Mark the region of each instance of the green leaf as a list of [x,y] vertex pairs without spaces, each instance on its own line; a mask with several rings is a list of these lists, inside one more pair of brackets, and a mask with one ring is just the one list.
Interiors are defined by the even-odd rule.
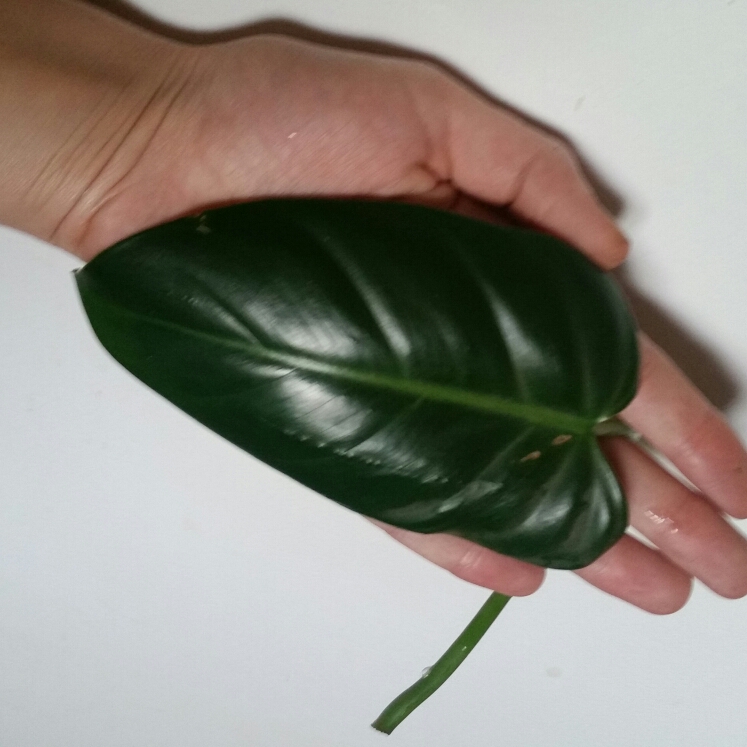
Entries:
[[438,210],[396,203],[323,200],[269,200],[223,208],[149,229],[104,251],[76,274],[81,297],[96,334],[110,353],[137,377],[210,428],[268,464],[348,508],[413,531],[455,533],[500,552],[544,566],[573,569],[588,564],[618,539],[627,525],[625,498],[597,443],[593,428],[625,407],[635,392],[638,360],[634,323],[614,283],[572,248],[547,235],[491,225]]

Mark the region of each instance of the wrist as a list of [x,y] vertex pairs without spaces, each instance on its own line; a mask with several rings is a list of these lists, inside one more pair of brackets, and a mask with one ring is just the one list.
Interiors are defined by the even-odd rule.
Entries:
[[93,217],[134,163],[142,155],[184,85],[190,65],[190,48],[148,33],[88,5],[69,0],[37,0],[33,3],[4,0],[0,13],[0,139],[3,143],[0,159],[3,178],[0,188],[0,221],[86,257],[86,231]]

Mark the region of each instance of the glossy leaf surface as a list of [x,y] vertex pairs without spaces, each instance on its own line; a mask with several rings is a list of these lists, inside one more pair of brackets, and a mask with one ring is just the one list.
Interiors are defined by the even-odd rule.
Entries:
[[111,354],[136,376],[191,415],[248,452],[322,494],[358,512],[418,532],[452,532],[506,554],[548,567],[571,568],[587,565],[620,537],[627,523],[625,498],[592,433],[595,424],[618,413],[634,395],[638,361],[634,324],[614,283],[581,255],[558,240],[530,231],[501,228],[434,209],[391,203],[321,200],[270,200],[219,209],[150,229],[109,248],[76,274],[81,297],[96,334]]

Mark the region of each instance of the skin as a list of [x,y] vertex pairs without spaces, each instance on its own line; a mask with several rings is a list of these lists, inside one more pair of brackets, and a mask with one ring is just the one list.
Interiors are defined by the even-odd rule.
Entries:
[[[624,261],[628,245],[582,175],[575,156],[563,143],[467,89],[435,67],[424,63],[342,51],[278,36],[256,36],[217,44],[187,45],[163,38],[74,0],[2,0],[0,17],[0,220],[88,260],[110,244],[143,228],[208,207],[253,198],[284,195],[361,195],[412,200],[490,217],[490,206],[506,209],[512,217],[565,239],[606,270]],[[697,490],[685,486],[631,444],[614,438],[604,444],[628,497],[632,525],[656,547],[651,548],[628,535],[578,575],[600,589],[656,614],[672,613],[685,604],[695,577],[722,596],[736,598],[747,595],[747,543],[723,517],[747,518],[747,454],[725,421],[653,342],[641,336],[642,370],[638,393],[622,417],[674,463]],[[511,595],[529,595],[540,586],[545,571],[448,535],[420,535],[379,524],[393,538],[464,580]]]

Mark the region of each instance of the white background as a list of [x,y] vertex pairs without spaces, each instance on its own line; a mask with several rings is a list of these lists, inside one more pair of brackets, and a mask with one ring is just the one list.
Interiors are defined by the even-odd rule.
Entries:
[[[121,370],[94,341],[79,307],[71,275],[77,261],[29,237],[0,228],[0,746],[5,747],[363,747],[380,744],[488,747],[738,747],[747,744],[747,601],[727,602],[698,586],[689,605],[675,616],[655,618],[592,589],[570,574],[554,573],[535,597],[514,601],[457,675],[388,739],[367,726],[385,704],[442,653],[487,596],[409,553],[363,521],[264,467],[178,412]],[[634,243],[628,271],[643,324],[727,412],[742,436],[747,437],[747,335],[744,322],[747,273],[747,5],[746,0],[658,2],[651,0],[463,0],[306,0],[142,0],[140,7],[175,25],[211,30],[281,16],[334,32],[389,41],[439,56],[502,99],[566,134],[620,199],[622,225]]]

